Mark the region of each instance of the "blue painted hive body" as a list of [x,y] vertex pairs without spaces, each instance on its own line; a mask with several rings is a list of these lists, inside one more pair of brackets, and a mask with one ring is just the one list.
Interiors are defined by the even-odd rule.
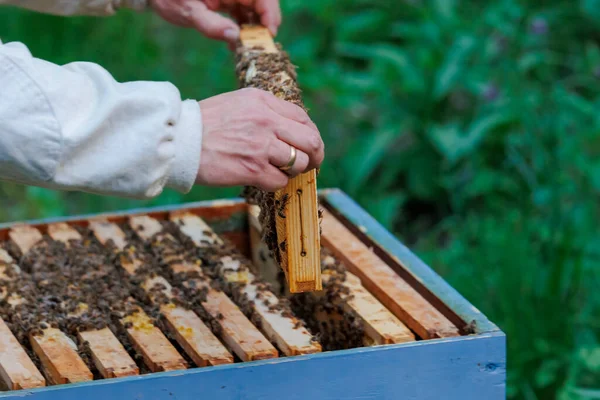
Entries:
[[[415,333],[417,339],[393,344],[364,343],[363,347],[306,354],[288,348],[262,324],[257,325],[280,353],[280,357],[253,361],[241,361],[244,353],[232,343],[222,340],[229,351],[236,356],[235,362],[209,363],[204,368],[195,368],[203,361],[185,356],[191,368],[165,372],[142,371],[140,375],[65,384],[48,387],[0,392],[0,399],[98,399],[266,399],[275,398],[300,399],[505,399],[506,357],[505,336],[498,328],[347,196],[338,190],[328,190],[321,193],[321,200],[328,213],[371,250],[375,256],[396,272],[408,286],[424,299],[456,329],[457,334],[439,335],[426,329],[427,321],[413,321],[410,307],[403,307],[403,300],[389,297],[384,286],[379,287],[369,276],[360,276],[361,265],[354,266],[366,289],[392,312]],[[242,253],[251,254],[251,227],[248,223],[248,209],[241,200],[198,203],[166,208],[129,211],[105,216],[110,222],[121,223],[133,214],[146,216],[162,221],[186,211],[203,218],[217,234],[236,244]],[[36,221],[29,224],[43,232],[58,222],[65,222],[70,226],[88,226],[88,221],[99,216],[88,216],[59,220]],[[0,378],[9,382],[11,371],[7,371],[8,360],[0,355]],[[324,240],[324,247],[337,247],[338,255],[343,256],[344,243],[335,243],[335,237]],[[0,242],[7,241],[14,224],[0,226]],[[176,347],[179,352],[193,354],[188,348]],[[36,358],[39,350],[29,352],[30,357]],[[156,240],[157,236],[145,231],[149,238]],[[186,222],[175,219],[184,229]],[[239,270],[233,279],[242,279]],[[356,249],[348,248],[347,253],[352,255]],[[401,309],[394,309],[394,304],[399,304]],[[245,341],[238,338],[237,346]],[[103,363],[95,359],[96,366]],[[226,268],[224,274],[232,272]]]

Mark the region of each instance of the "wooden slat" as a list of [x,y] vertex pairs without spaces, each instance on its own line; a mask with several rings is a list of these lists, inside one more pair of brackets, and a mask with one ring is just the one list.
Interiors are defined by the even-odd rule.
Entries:
[[[387,309],[370,293],[363,287],[359,279],[351,273],[346,272],[346,280],[337,284],[346,288],[346,292],[339,291],[339,300],[347,312],[351,313],[361,320],[365,329],[365,344],[372,345],[399,343],[415,340],[414,333]],[[251,232],[251,236],[254,240],[252,247],[260,247],[262,243],[260,239],[260,230],[262,229],[258,220],[259,206],[251,206],[249,210],[249,224]],[[254,262],[262,270],[272,271],[273,267],[272,257],[268,254],[257,255]],[[323,281],[325,285],[332,276],[333,271],[327,271],[326,266],[335,264],[335,260],[330,256],[322,258],[323,274]],[[314,296],[321,296],[315,292]],[[330,318],[327,314],[323,318]],[[253,231],[258,233],[253,235]]]
[[161,232],[163,228],[159,221],[155,219],[148,216],[142,215],[144,216],[133,216],[129,218],[129,224],[139,237],[145,240],[149,240],[155,235]]
[[94,235],[101,244],[106,245],[110,240],[118,250],[124,250],[127,245],[127,241],[125,233],[119,228],[119,226],[105,219],[89,220],[89,227],[92,231]]
[[[243,361],[247,361],[274,358],[278,356],[277,350],[271,344],[224,293],[211,288],[209,278],[203,275],[203,271],[198,265],[190,263],[178,263],[170,266],[174,273],[187,272],[195,272],[204,279],[190,279],[185,283],[199,289],[207,288],[206,301],[201,304],[207,312],[222,326],[222,339],[231,350]],[[159,233],[162,229],[159,222],[147,216],[141,217],[132,217],[130,221],[131,226],[141,238],[147,240]],[[166,282],[161,282],[165,287],[169,287]]]
[[182,370],[187,368],[187,363],[181,356],[161,331],[154,324],[148,315],[140,308],[137,312],[122,319],[121,322],[125,324],[131,323],[131,327],[127,328],[127,333],[136,351],[142,355],[144,362],[152,372],[156,372]]
[[[139,369],[131,357],[109,328],[105,328],[98,330],[90,330],[86,332],[79,332],[79,338],[88,342],[88,346],[92,355],[92,360],[103,378],[109,378],[135,375],[139,375]],[[68,248],[71,241],[81,241],[83,238],[76,230],[65,223],[57,223],[48,226],[48,234],[53,240],[63,242]]]
[[188,355],[192,358],[195,364],[200,367],[204,366],[213,365],[230,364],[234,362],[233,356],[229,353],[211,331],[193,311],[180,307],[174,307],[171,303],[166,305],[161,306],[161,312],[164,316],[167,324]]
[[139,375],[139,369],[132,358],[129,355],[123,346],[107,327],[100,330],[92,330],[78,333],[79,338],[82,342],[86,341],[89,343],[92,354],[93,361],[100,373],[105,378],[112,378],[136,375]]
[[[321,346],[312,340],[311,334],[303,327],[298,325],[298,320],[294,317],[283,316],[280,312],[272,311],[269,308],[278,304],[280,300],[271,292],[258,286],[256,277],[250,272],[245,271],[240,275],[241,266],[240,261],[228,256],[221,258],[223,265],[219,271],[220,275],[228,280],[243,283],[240,289],[252,303],[253,308],[260,320],[260,329],[282,352],[288,356],[321,352]],[[221,239],[215,234],[205,222],[195,215],[185,211],[172,213],[170,218],[178,224],[181,230],[185,234],[199,247],[204,247],[222,243]]]
[[346,280],[340,284],[348,289],[347,294],[341,293],[340,296],[345,310],[354,314],[363,322],[366,336],[370,339],[368,344],[378,345],[400,343],[414,341],[415,337],[408,327],[405,325],[386,308],[370,293],[363,287],[359,279],[353,274],[346,272]]
[[267,53],[276,53],[279,51],[275,45],[271,35],[267,29],[261,26],[251,25],[244,25],[240,32],[240,39],[243,45],[248,48],[257,47],[261,47]]
[[394,314],[421,337],[425,339],[458,336],[460,331],[439,311],[406,282],[347,228],[332,215],[325,210],[322,225],[323,234],[322,238],[323,242],[339,259],[343,261],[351,272],[359,277],[364,287],[368,290]]
[[[198,367],[210,365],[233,363],[233,357],[229,353],[195,313],[173,303],[161,305],[160,309],[167,322],[167,326],[171,331],[177,341]],[[120,251],[126,248],[126,238],[124,232],[116,225],[104,220],[90,222],[90,227],[99,241],[104,245],[111,239]],[[172,287],[163,277],[157,276],[144,282],[142,286],[154,302],[151,288],[157,284],[161,284],[164,288],[161,292],[168,298],[172,298]],[[121,262],[122,266],[129,274],[133,275],[138,267],[144,265],[142,261],[135,258],[133,252],[130,257],[122,257]],[[154,225],[155,219],[142,220],[142,225],[136,225],[137,230],[143,229],[148,225],[148,233],[153,236],[152,230],[162,230],[160,223]]]
[[[6,387],[10,390],[18,390],[45,386],[46,382],[44,378],[11,331],[2,318],[0,318],[0,378]],[[0,280],[8,281],[12,281],[16,278],[7,274],[7,268],[11,268],[13,272],[19,274],[20,270],[10,255],[4,249],[0,248]],[[0,288],[0,301],[9,296],[8,303],[14,307],[16,299],[19,303],[25,300],[14,294],[9,294],[4,288]]]
[[41,242],[43,238],[40,231],[30,226],[23,225],[21,226],[16,226],[11,229],[8,234],[10,240],[15,244],[22,254],[28,253],[32,247]]
[[[177,340],[194,362],[198,366],[218,365],[222,364],[233,363],[233,357],[225,348],[212,332],[194,312],[186,309],[171,302],[160,307],[161,312],[167,321],[167,325]],[[143,286],[147,293],[152,297],[151,290],[156,284],[160,284],[163,288],[162,293],[169,298],[173,298],[171,285],[162,276],[157,276],[146,281]]]
[[223,340],[242,361],[249,361],[276,358],[279,356],[276,349],[252,323],[247,318],[225,293],[211,289],[207,293],[206,301],[202,303],[203,306],[208,313],[220,323],[223,333]]
[[[320,258],[320,243],[317,189],[316,183],[317,178],[315,169],[290,179],[286,187],[276,192],[275,197],[280,202],[282,209],[275,212],[277,236],[278,243],[286,242],[284,246],[280,245],[278,250],[281,255],[281,267],[285,271],[291,293],[321,290],[322,286]],[[279,51],[275,45],[272,37],[267,28],[260,26],[243,26],[240,35],[242,46],[255,52],[275,53]],[[271,82],[295,82],[285,71],[256,71],[273,74]],[[252,81],[249,70],[246,74],[246,83]],[[283,213],[285,218],[280,217],[278,213]]]
[[16,390],[33,388],[45,386],[45,380],[34,364],[4,321],[0,317],[0,378],[9,390]]
[[33,350],[38,356],[48,376],[49,381],[54,384],[74,383],[93,380],[93,375],[85,363],[81,358],[77,352],[77,345],[60,330],[53,328],[44,329],[42,335],[30,335],[30,340]]
[[[242,361],[249,361],[274,358],[278,357],[278,352],[259,330],[253,325],[237,306],[226,294],[211,287],[211,280],[204,275],[202,279],[188,279],[184,284],[187,288],[207,289],[206,300],[202,302],[203,308],[220,324],[222,331],[222,339]],[[202,276],[203,272],[199,266],[191,263],[180,263],[171,266],[174,273],[194,271]]]
[[79,241],[83,239],[79,232],[65,223],[57,223],[55,224],[48,225],[48,235],[55,241],[62,242],[69,248],[69,242],[74,240]]
[[[66,334],[55,328],[48,328],[43,330],[41,335],[30,335],[30,342],[33,350],[39,358],[49,383],[55,384],[70,383],[93,380],[93,375],[85,363],[78,354],[76,345]],[[22,254],[26,254],[30,249],[42,240],[42,234],[36,229],[29,226],[22,226],[9,230],[9,237],[16,246],[18,247]]]

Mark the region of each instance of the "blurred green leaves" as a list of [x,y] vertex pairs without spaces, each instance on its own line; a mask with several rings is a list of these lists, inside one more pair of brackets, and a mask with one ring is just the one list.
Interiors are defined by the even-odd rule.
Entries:
[[[509,397],[528,399],[588,399],[599,398],[598,347],[600,304],[600,250],[600,201],[600,2],[596,0],[497,0],[485,2],[472,0],[283,0],[284,22],[279,38],[297,66],[306,102],[326,142],[326,159],[319,177],[319,187],[341,187],[391,230],[401,236],[445,278],[507,333],[509,350]],[[83,60],[101,63],[120,80],[168,80],[180,87],[184,98],[202,98],[235,88],[232,58],[223,44],[208,42],[192,31],[173,28],[151,15],[123,12],[109,19],[51,17],[0,7],[0,36],[3,41],[19,40],[27,43],[36,56],[60,63]],[[233,196],[239,189],[196,188],[186,196],[169,191],[153,201],[143,202],[1,184],[0,189],[0,219],[7,220],[98,211]]]
[[493,134],[495,130],[513,121],[513,117],[508,113],[501,111],[483,116],[477,119],[463,132],[457,124],[449,124],[441,126],[434,126],[429,132],[429,137],[432,143],[450,164],[454,164],[462,158],[468,156],[477,150],[477,145],[484,141],[488,134]]

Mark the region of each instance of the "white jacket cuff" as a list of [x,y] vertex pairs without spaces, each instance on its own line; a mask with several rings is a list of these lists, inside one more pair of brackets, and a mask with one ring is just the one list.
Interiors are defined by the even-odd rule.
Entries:
[[179,121],[175,127],[176,131],[174,136],[175,146],[175,157],[165,186],[184,193],[189,192],[195,182],[199,167],[201,157],[202,135],[202,120],[200,107],[197,101],[193,100],[185,100],[182,104],[181,114]]

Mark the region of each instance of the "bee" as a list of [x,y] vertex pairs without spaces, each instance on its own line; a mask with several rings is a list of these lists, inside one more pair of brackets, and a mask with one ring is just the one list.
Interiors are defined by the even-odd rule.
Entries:
[[286,218],[285,213],[285,209],[288,203],[289,199],[289,194],[286,193],[282,196],[281,200],[276,202],[277,208],[277,212],[278,216],[282,218]]

